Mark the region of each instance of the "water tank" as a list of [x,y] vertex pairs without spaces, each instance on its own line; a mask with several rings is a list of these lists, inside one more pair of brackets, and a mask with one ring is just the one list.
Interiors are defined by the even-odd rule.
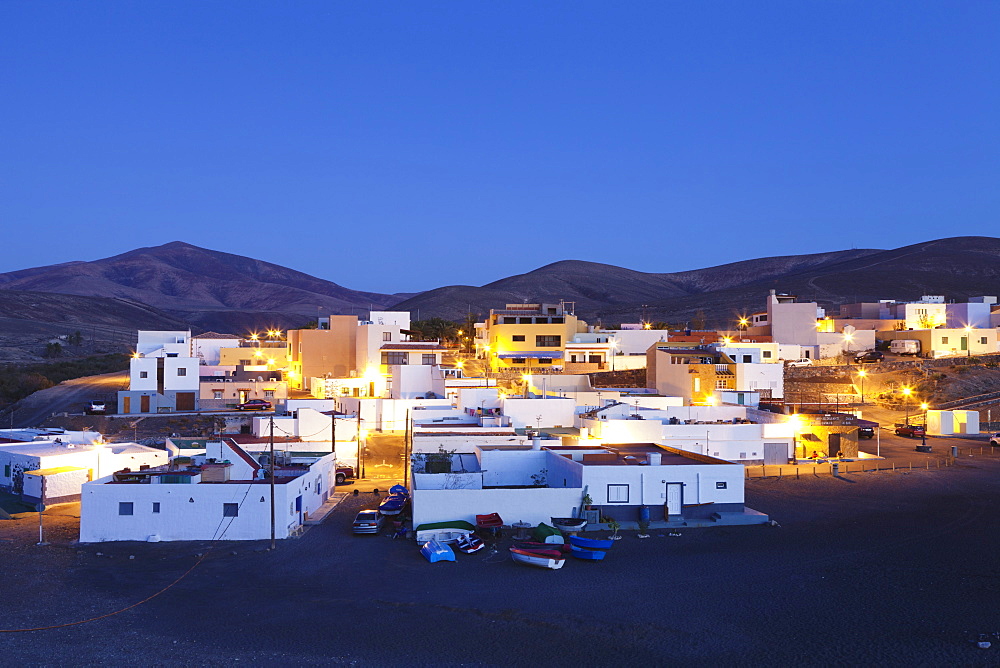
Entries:
[[649,465],[661,465],[661,459],[662,453],[656,452],[654,453],[648,453],[647,458]]

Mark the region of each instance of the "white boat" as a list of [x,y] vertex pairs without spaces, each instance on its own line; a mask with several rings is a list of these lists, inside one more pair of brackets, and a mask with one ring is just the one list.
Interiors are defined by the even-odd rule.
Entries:
[[443,543],[451,543],[456,541],[461,537],[471,535],[475,530],[475,526],[467,522],[458,520],[460,521],[443,522],[423,524],[416,527],[415,532],[417,542],[422,543],[433,540]]
[[510,550],[511,555],[514,560],[524,564],[543,568],[556,569],[562,568],[565,562],[565,556],[559,552],[553,551],[532,551],[524,550],[512,547]]

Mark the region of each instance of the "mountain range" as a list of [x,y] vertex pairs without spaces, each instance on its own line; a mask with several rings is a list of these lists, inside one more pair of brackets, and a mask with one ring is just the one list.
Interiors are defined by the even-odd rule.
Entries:
[[[452,285],[416,294],[387,294],[355,290],[274,264],[178,242],[133,251],[91,262],[72,262],[0,274],[0,309],[36,301],[39,293],[78,296],[80,302],[62,301],[51,307],[71,309],[74,303],[103,322],[118,321],[119,327],[136,327],[129,320],[141,309],[149,323],[186,323],[194,329],[239,332],[251,328],[301,326],[321,313],[364,313],[369,309],[410,310],[415,318],[441,317],[461,321],[470,313],[481,316],[508,303],[573,302],[578,316],[607,325],[646,319],[680,323],[703,315],[710,326],[730,326],[736,315],[762,309],[769,288],[828,306],[853,301],[887,299],[914,300],[925,294],[941,294],[951,299],[1000,293],[1000,239],[988,237],[954,237],[892,249],[854,249],[815,254],[769,257],[674,273],[648,273],[600,263],[566,260],[480,286]],[[37,313],[38,319],[52,317],[51,308]]]

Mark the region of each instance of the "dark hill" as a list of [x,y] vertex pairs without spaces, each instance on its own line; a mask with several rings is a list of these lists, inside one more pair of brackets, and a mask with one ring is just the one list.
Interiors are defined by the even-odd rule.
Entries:
[[[181,242],[173,242],[157,247],[143,248],[92,262],[75,262],[0,274],[0,288],[79,295],[123,298],[179,314],[196,325],[203,322],[225,329],[235,329],[247,318],[246,313],[267,312],[272,323],[280,316],[285,324],[300,324],[315,317],[320,306],[324,312],[349,312],[356,309],[381,308],[399,300],[399,296],[357,291],[277,265],[241,256],[201,248]],[[227,314],[233,315],[234,323],[227,326]]]

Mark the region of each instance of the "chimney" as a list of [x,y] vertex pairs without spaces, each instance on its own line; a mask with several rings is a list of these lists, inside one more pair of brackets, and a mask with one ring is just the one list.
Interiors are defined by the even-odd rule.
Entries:
[[541,440],[540,435],[536,434],[532,436],[532,450],[541,450]]
[[661,459],[662,453],[658,452],[652,452],[647,454],[647,460],[649,465],[661,465]]

